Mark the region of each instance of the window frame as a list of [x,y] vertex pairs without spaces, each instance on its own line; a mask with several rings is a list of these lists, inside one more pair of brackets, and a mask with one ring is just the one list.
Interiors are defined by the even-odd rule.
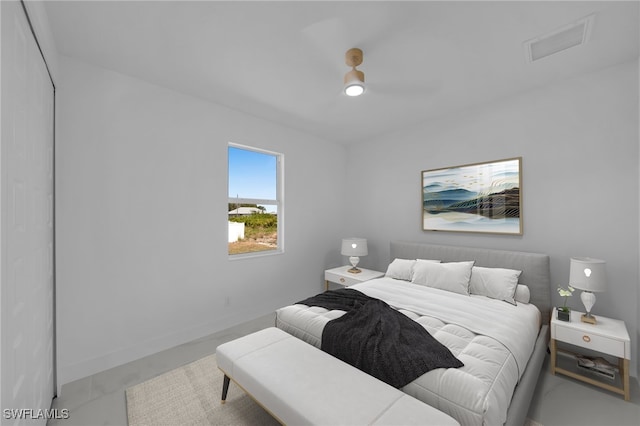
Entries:
[[[227,250],[229,260],[236,260],[259,257],[279,255],[284,253],[284,154],[277,152],[247,145],[229,142],[227,146],[227,186],[228,204],[238,203],[242,204],[271,205],[275,205],[277,210],[277,247],[272,250],[267,250],[247,253],[229,254]],[[274,156],[276,160],[276,200],[265,199],[229,197],[229,171],[229,148],[234,148]],[[228,230],[228,220],[227,222],[227,232]]]

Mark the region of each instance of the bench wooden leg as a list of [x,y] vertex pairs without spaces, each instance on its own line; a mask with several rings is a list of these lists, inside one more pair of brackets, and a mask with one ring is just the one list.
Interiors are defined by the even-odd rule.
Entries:
[[222,394],[221,402],[223,405],[226,401],[227,394],[230,382],[230,378],[225,374],[223,379],[223,383]]

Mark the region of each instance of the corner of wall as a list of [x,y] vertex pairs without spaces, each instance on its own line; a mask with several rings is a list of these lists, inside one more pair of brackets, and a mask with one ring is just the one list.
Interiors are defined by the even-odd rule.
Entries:
[[26,1],[23,2],[36,35],[38,42],[46,61],[50,73],[55,85],[56,77],[58,74],[58,64],[57,57],[58,55],[52,31],[49,22],[44,2],[38,1]]

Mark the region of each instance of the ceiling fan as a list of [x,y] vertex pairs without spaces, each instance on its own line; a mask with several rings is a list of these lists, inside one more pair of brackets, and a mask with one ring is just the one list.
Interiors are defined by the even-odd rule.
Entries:
[[[344,93],[348,96],[353,97],[362,95],[366,89],[364,72],[355,68],[362,64],[363,60],[363,51],[359,48],[350,48],[345,54],[345,61],[346,65],[353,68],[344,75]],[[433,86],[419,88],[415,86],[408,87],[404,90],[396,84],[396,87],[387,91],[390,93],[400,94],[404,96],[411,95],[420,96],[428,92],[433,92]],[[384,92],[384,88],[376,91],[379,93]],[[379,85],[377,89],[381,89]]]
[[[424,79],[422,75],[416,75],[412,68],[400,67],[397,73],[390,73],[389,69],[403,57],[407,48],[403,43],[407,36],[403,33],[411,29],[399,31],[397,24],[400,20],[404,23],[413,17],[402,9],[375,8],[370,13],[358,20],[356,24],[345,16],[332,16],[307,26],[301,31],[305,38],[325,59],[324,64],[315,68],[315,72],[334,73],[344,76],[342,85],[333,83],[329,79],[325,80],[326,88],[336,87],[341,95],[330,100],[330,109],[324,104],[318,108],[336,113],[347,110],[353,112],[357,105],[362,106],[361,102],[346,102],[347,98],[366,99],[366,105],[382,108],[396,107],[406,102],[412,102],[417,98],[430,102],[441,88],[441,80]],[[364,72],[359,69],[363,62],[365,50],[372,61],[367,66],[375,66],[369,72],[366,86]],[[344,62],[350,69],[345,69],[335,52],[344,51]]]
[[350,48],[345,54],[345,63],[353,69],[344,75],[344,91],[347,96],[358,96],[364,93],[365,89],[364,81],[365,82],[364,73],[355,68],[363,63],[363,53],[361,49],[357,48]]

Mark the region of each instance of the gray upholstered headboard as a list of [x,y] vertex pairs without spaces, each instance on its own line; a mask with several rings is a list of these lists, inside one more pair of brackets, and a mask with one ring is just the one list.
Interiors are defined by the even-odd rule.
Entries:
[[392,241],[390,245],[390,261],[396,258],[409,259],[436,259],[446,262],[475,260],[475,265],[486,267],[497,267],[522,270],[519,283],[529,286],[531,295],[531,302],[538,307],[542,314],[542,324],[548,324],[550,319],[551,304],[550,285],[550,264],[548,255],[544,254],[463,247],[448,246],[398,241]]

